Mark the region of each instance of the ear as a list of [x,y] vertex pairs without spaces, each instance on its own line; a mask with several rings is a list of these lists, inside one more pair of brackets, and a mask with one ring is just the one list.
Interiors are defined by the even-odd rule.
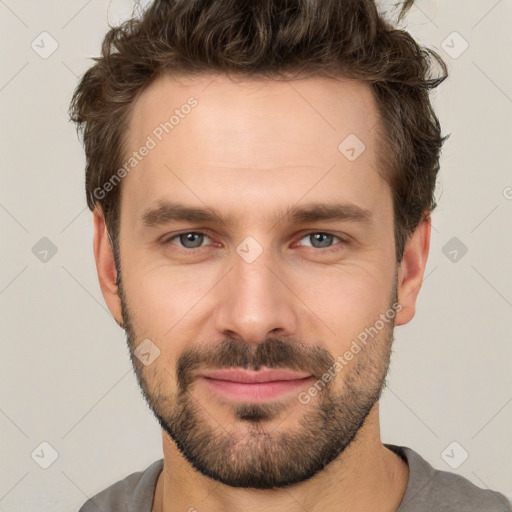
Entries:
[[94,230],[93,247],[96,266],[100,287],[107,306],[118,324],[122,325],[121,301],[118,295],[118,287],[116,284],[117,271],[116,271],[113,252],[109,236],[107,231],[104,217],[101,208],[97,207],[93,213]]
[[398,300],[402,307],[396,314],[395,319],[395,325],[397,326],[405,324],[411,321],[415,314],[415,308],[416,300],[420,290],[427,261],[430,246],[431,224],[431,217],[429,214],[417,227],[408,239],[405,247],[402,261],[398,270],[398,277],[397,290]]

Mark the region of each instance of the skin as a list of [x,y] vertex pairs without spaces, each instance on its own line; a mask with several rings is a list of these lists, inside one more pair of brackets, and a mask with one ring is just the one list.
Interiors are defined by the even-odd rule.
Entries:
[[[425,218],[408,240],[401,265],[396,265],[391,188],[377,172],[377,108],[369,86],[363,82],[314,77],[288,83],[245,79],[237,83],[219,74],[177,78],[161,77],[144,90],[133,106],[127,145],[130,152],[140,147],[155,128],[192,95],[199,103],[122,181],[120,237],[121,281],[136,344],[148,337],[160,349],[160,356],[148,367],[137,369],[151,392],[174,398],[177,392],[175,364],[189,346],[200,345],[214,348],[228,336],[256,348],[266,338],[278,333],[283,339],[296,337],[311,347],[321,347],[334,357],[346,353],[355,337],[388,310],[394,286],[401,307],[393,321],[398,327],[412,320],[427,260],[430,241],[430,217]],[[381,443],[377,401],[351,444],[318,474],[289,488],[265,489],[230,487],[195,470],[163,429],[164,469],[158,480],[152,511],[167,512],[192,509],[214,511],[303,511],[396,511],[408,483],[408,465]],[[276,216],[294,205],[332,201],[353,203],[373,213],[373,227],[344,220],[301,223],[276,222]],[[94,211],[94,252],[101,289],[109,309],[119,324],[123,319],[123,308],[118,291],[113,253],[100,207]],[[142,221],[142,213],[162,199],[178,201],[191,206],[208,207],[233,219],[224,223],[173,222],[149,228]],[[236,419],[232,407],[196,384],[190,392],[203,411],[202,419],[211,429],[225,430],[237,439],[250,439],[251,425]],[[283,411],[261,427],[277,435],[297,429],[298,421],[321,402],[317,395],[307,407],[291,399],[283,400]],[[193,255],[176,240],[168,241],[173,234],[208,229],[201,251]],[[340,153],[337,146],[349,134],[356,134],[367,148],[353,163]],[[254,238],[264,251],[253,263],[247,263],[235,250],[248,235]],[[363,356],[357,354],[332,383],[331,392],[342,393]],[[387,368],[392,332],[382,331],[376,339],[382,348],[376,359],[381,372]],[[348,237],[349,244],[335,238],[329,251],[311,246],[310,232]]]

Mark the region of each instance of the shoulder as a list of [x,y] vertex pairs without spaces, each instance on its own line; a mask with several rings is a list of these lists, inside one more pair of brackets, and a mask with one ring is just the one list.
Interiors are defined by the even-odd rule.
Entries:
[[130,512],[134,511],[141,512],[150,512],[157,478],[163,467],[163,459],[159,459],[142,471],[133,473],[103,490],[85,502],[78,512]]
[[438,504],[440,510],[448,512],[463,510],[483,512],[512,512],[511,504],[504,495],[495,491],[480,488],[465,478],[449,472],[436,470],[434,475],[430,491],[432,500]]
[[458,512],[462,510],[469,512],[512,512],[511,504],[505,496],[498,492],[478,487],[467,479],[454,473],[436,469],[432,466],[416,452],[410,448],[390,445],[384,445],[406,460],[409,466],[410,473],[409,480],[403,499],[397,512],[419,512],[435,510],[439,512]]

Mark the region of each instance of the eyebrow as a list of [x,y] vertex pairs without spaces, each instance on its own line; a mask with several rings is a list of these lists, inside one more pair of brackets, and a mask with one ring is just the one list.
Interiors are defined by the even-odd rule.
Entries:
[[[362,224],[371,227],[375,224],[372,212],[352,203],[330,203],[309,203],[302,206],[294,205],[285,212],[279,212],[274,219],[276,223],[284,222],[291,223],[305,223],[325,221],[343,221]],[[145,210],[142,215],[142,221],[145,227],[151,228],[178,221],[216,223],[229,225],[237,218],[233,215],[223,216],[217,213],[212,209],[205,207],[194,207],[171,201],[160,201],[155,207],[151,207]]]

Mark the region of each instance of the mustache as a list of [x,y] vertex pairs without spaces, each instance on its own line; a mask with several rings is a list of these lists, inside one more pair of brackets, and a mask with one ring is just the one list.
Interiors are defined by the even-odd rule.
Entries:
[[258,344],[249,344],[241,340],[233,338],[227,338],[217,345],[189,346],[179,357],[176,364],[176,375],[179,391],[184,392],[193,381],[201,369],[211,369],[240,368],[258,371],[263,367],[275,369],[287,369],[308,372],[319,380],[327,370],[335,364],[335,359],[327,350],[319,346],[309,346],[297,339],[286,339],[270,337]]

